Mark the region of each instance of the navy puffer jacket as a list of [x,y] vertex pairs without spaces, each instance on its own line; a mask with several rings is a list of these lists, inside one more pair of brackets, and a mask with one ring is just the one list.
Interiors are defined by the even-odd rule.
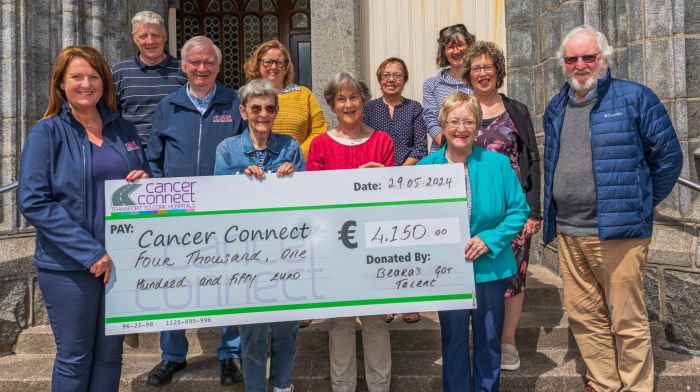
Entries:
[[[653,208],[669,195],[680,173],[683,161],[680,145],[667,111],[651,89],[637,83],[612,78],[609,71],[607,76],[599,81],[597,87],[598,99],[590,113],[590,139],[593,163],[592,168],[596,185],[596,209],[600,240],[612,239],[650,237],[652,233]],[[567,159],[559,156],[559,139],[568,101],[569,86],[567,82],[550,102],[543,117],[545,135],[544,180],[544,243],[551,242],[556,234],[556,208],[552,196],[554,170],[559,159]]]

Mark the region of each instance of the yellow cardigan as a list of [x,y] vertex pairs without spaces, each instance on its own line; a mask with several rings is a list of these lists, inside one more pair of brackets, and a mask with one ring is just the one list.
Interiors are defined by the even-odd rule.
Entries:
[[323,113],[319,104],[312,92],[304,86],[290,85],[283,90],[282,94],[278,96],[279,110],[276,119],[273,125],[272,131],[277,134],[289,135],[298,141],[305,159],[306,159],[311,142],[316,137],[324,133],[328,130],[328,126],[325,120]]

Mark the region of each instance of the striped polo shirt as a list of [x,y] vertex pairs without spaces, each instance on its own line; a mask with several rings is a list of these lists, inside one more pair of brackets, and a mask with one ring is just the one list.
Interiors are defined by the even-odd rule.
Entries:
[[148,66],[141,61],[137,52],[136,55],[112,66],[112,73],[122,117],[135,125],[143,145],[147,144],[154,112],[159,102],[166,96],[188,82],[181,68],[181,61],[166,53],[165,59],[160,63],[153,66]]

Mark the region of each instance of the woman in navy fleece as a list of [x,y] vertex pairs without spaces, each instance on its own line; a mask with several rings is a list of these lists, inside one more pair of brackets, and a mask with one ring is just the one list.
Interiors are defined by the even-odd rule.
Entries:
[[97,50],[88,46],[69,46],[59,54],[53,69],[49,104],[44,116],[31,130],[25,143],[21,159],[18,200],[21,213],[36,229],[36,247],[33,261],[38,270],[37,275],[57,347],[52,377],[52,391],[118,391],[121,371],[123,336],[104,336],[104,288],[110,278],[113,262],[104,247],[105,237],[104,181],[115,179],[135,180],[149,177],[148,168],[135,127],[121,118],[116,109],[116,96],[108,64]]

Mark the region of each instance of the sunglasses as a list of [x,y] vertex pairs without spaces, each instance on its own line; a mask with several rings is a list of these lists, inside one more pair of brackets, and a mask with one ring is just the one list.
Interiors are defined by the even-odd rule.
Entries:
[[454,24],[456,25],[447,26],[439,30],[439,35],[440,35],[444,34],[442,33],[449,29],[460,29],[467,30],[466,26],[463,24]]
[[261,113],[263,109],[269,114],[273,114],[277,111],[277,107],[274,105],[268,105],[263,107],[259,105],[251,105],[247,107],[252,113],[257,115]]
[[572,56],[564,57],[564,62],[568,65],[572,65],[577,63],[579,59],[583,60],[584,63],[588,63],[589,64],[595,62],[595,61],[600,53],[599,51],[598,53],[586,55],[578,56]]

